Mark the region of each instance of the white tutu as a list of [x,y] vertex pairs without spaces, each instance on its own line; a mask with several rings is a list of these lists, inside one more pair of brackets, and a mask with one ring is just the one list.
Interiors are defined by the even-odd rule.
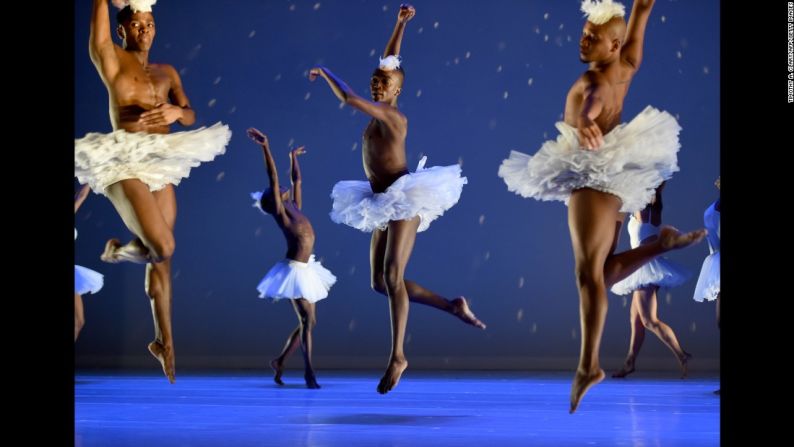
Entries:
[[713,203],[704,214],[704,223],[708,232],[706,237],[709,246],[710,254],[706,258],[703,263],[694,294],[693,299],[698,302],[715,300],[720,292],[720,212],[715,210]]
[[711,254],[704,260],[693,297],[695,301],[702,302],[704,299],[710,301],[715,300],[720,292],[720,252],[716,252]]
[[682,284],[693,275],[680,265],[662,257],[658,257],[645,264],[630,275],[612,286],[611,291],[618,295],[628,295],[638,289],[648,286],[655,285],[661,287],[675,287]]
[[677,152],[680,147],[678,136],[681,128],[670,114],[648,106],[630,122],[619,125],[604,136],[604,145],[595,151],[581,149],[577,134],[577,129],[563,122],[557,122],[556,126],[560,133],[556,140],[546,141],[534,156],[511,150],[509,158],[504,160],[498,171],[510,190],[522,196],[548,201],[557,200],[568,203],[572,191],[586,187],[616,195],[623,201],[620,212],[635,212],[645,207],[651,200],[657,187],[679,169],[677,165]]
[[311,255],[307,263],[286,259],[275,264],[260,282],[256,289],[260,292],[259,297],[276,300],[285,298],[290,299],[303,298],[313,303],[326,298],[331,287],[336,281],[336,277]]
[[109,185],[125,179],[136,178],[147,184],[152,192],[158,190],[169,184],[178,185],[182,178],[188,177],[190,169],[198,166],[202,162],[207,162],[224,153],[232,134],[227,126],[219,122],[208,128],[204,127],[195,130],[165,134],[152,134],[141,132],[128,132],[122,129],[107,134],[97,133],[89,133],[83,138],[75,140],[75,175],[82,184],[88,183],[93,191],[102,194]]
[[90,269],[75,264],[75,293],[82,295],[86,293],[97,293],[103,286],[103,275]]
[[[75,293],[82,295],[86,293],[97,293],[103,286],[103,275],[90,269],[75,264]],[[74,231],[75,241],[77,238],[77,231],[75,227]]]
[[365,232],[371,232],[377,229],[385,229],[390,221],[405,220],[420,216],[420,223],[417,232],[425,231],[433,221],[458,202],[467,178],[461,176],[461,169],[459,165],[424,167],[427,157],[421,159],[415,172],[406,174],[399,178],[382,193],[373,193],[368,181],[342,181],[337,183],[332,190],[333,208],[330,214],[331,219],[337,223],[342,223]]
[[[653,285],[670,288],[680,285],[692,276],[690,272],[678,264],[660,256],[643,265],[627,277],[612,286],[611,291],[618,295],[630,295],[634,290]],[[627,229],[630,239],[631,248],[637,248],[642,241],[659,233],[659,228],[649,223],[640,223],[633,214],[629,218]]]

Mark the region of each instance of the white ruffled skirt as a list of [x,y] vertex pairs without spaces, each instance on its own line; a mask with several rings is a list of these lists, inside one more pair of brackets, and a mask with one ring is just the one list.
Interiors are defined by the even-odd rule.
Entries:
[[692,274],[682,266],[663,257],[657,257],[636,270],[630,275],[612,286],[611,291],[618,295],[628,295],[638,289],[653,285],[670,288],[680,285],[690,278]]
[[511,150],[509,158],[504,160],[497,173],[507,184],[508,189],[524,197],[547,201],[558,200],[568,203],[572,191],[586,187],[616,195],[623,201],[620,212],[635,212],[645,207],[651,200],[657,187],[679,169],[677,165],[677,152],[680,147],[678,135],[681,129],[674,117],[668,113],[648,106],[630,122],[619,125],[604,136],[604,145],[594,151],[581,149],[577,134],[577,129],[563,122],[557,122],[556,126],[560,133],[556,140],[546,141],[534,156]]
[[720,251],[715,251],[704,260],[694,293],[693,300],[700,302],[706,300],[710,301],[715,300],[720,292]]
[[467,179],[461,176],[461,169],[459,165],[424,167],[427,157],[421,159],[415,172],[406,174],[399,178],[382,193],[373,193],[369,181],[342,181],[337,183],[332,190],[333,208],[329,216],[334,222],[344,224],[365,232],[371,232],[377,229],[385,229],[390,221],[406,220],[419,216],[421,221],[417,231],[421,232],[426,230],[432,222],[457,203]]
[[280,261],[274,265],[260,282],[257,288],[260,298],[266,298],[274,300],[285,299],[296,299],[303,298],[313,303],[326,298],[331,287],[336,281],[336,277],[319,262],[315,260],[313,253],[307,263],[287,259]]
[[93,191],[102,194],[109,185],[125,179],[136,178],[147,184],[152,192],[158,190],[169,184],[178,185],[181,179],[188,177],[191,168],[199,166],[201,162],[207,162],[224,153],[232,134],[227,126],[219,122],[208,128],[204,127],[195,130],[165,134],[152,134],[141,132],[128,132],[122,129],[107,134],[97,133],[88,133],[85,137],[75,140],[75,175],[81,184],[89,184]]
[[75,265],[75,293],[82,295],[86,293],[97,293],[103,286],[103,275],[93,270],[77,265]]

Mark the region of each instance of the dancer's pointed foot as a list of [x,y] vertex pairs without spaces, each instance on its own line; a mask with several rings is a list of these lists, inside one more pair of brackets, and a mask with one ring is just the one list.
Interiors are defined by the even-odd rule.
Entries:
[[165,346],[159,341],[156,340],[149,343],[148,348],[149,352],[160,362],[163,370],[170,383],[175,383],[175,360],[174,351],[172,346]]
[[274,359],[270,361],[270,365],[274,372],[274,377],[273,379],[276,384],[284,386],[284,382],[281,380],[282,374],[283,376],[284,368],[283,363],[280,362],[279,359]]
[[572,414],[576,411],[581,400],[585,394],[590,388],[603,380],[605,376],[604,371],[599,367],[596,371],[590,372],[578,370],[572,384],[570,399],[570,408],[569,413]]
[[470,309],[466,299],[462,296],[452,300],[451,303],[453,307],[452,314],[456,316],[466,323],[482,329],[486,329],[486,325],[477,318]]
[[393,358],[390,362],[384,375],[381,379],[377,387],[378,393],[385,394],[392,390],[400,381],[401,376],[409,364],[405,358]]

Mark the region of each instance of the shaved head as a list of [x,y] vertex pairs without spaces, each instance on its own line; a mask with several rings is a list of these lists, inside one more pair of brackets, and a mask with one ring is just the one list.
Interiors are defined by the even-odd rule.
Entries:
[[600,27],[604,30],[611,40],[619,40],[622,46],[624,42],[627,28],[626,22],[624,18],[616,16],[611,19]]

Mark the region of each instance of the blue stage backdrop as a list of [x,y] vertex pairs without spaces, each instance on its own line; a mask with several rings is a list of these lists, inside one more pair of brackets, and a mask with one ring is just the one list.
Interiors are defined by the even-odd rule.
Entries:
[[[289,148],[304,144],[304,209],[317,233],[315,254],[339,278],[328,299],[319,303],[314,349],[317,368],[384,366],[390,346],[388,300],[369,289],[369,234],[330,222],[330,190],[339,179],[362,179],[361,137],[368,118],[349,107],[342,107],[322,80],[310,84],[306,71],[319,64],[327,66],[359,93],[368,97],[368,82],[394,26],[399,1],[202,1],[162,0],[153,7],[158,29],[150,60],[174,65],[198,118],[194,128],[223,121],[234,131],[226,154],[193,170],[177,189],[178,213],[175,235],[173,320],[178,367],[265,367],[298,322],[288,302],[272,304],[257,297],[255,286],[269,268],[286,254],[285,241],[273,221],[253,208],[249,193],[265,187],[267,179],[260,149],[246,138],[244,129],[253,125],[268,133],[283,181],[287,180]],[[470,2],[434,0],[416,1],[417,15],[408,25],[402,48],[406,79],[399,106],[409,119],[408,158],[411,170],[425,154],[429,165],[461,164],[468,180],[459,203],[420,234],[405,276],[445,296],[465,295],[489,329],[481,332],[431,308],[411,305],[406,353],[413,367],[452,368],[574,368],[581,338],[565,204],[526,200],[507,190],[496,169],[512,148],[533,154],[545,139],[556,138],[555,122],[561,120],[567,89],[586,67],[578,59],[578,41],[584,21],[576,0]],[[685,230],[702,226],[703,210],[719,195],[713,183],[719,174],[720,2],[658,0],[648,26],[643,64],[627,97],[623,117],[627,121],[649,104],[674,114],[682,125],[679,171],[664,189],[664,221]],[[77,367],[158,367],[145,350],[153,335],[142,265],[102,263],[98,258],[108,237],[131,237],[107,199],[93,193],[75,217],[78,232],[75,262],[105,274],[105,288],[84,298],[87,323],[75,347]],[[693,279],[676,289],[659,291],[659,316],[675,329],[684,348],[694,354],[693,370],[718,368],[719,338],[713,303],[695,303],[692,298],[697,275],[708,250],[706,243],[668,256],[693,271]],[[107,93],[87,54],[91,1],[81,0],[75,4],[75,139],[89,132],[110,132]],[[629,345],[628,300],[611,294],[601,359],[606,370],[618,367]],[[649,333],[638,368],[677,368],[672,354]],[[629,248],[624,225],[619,249]]]

